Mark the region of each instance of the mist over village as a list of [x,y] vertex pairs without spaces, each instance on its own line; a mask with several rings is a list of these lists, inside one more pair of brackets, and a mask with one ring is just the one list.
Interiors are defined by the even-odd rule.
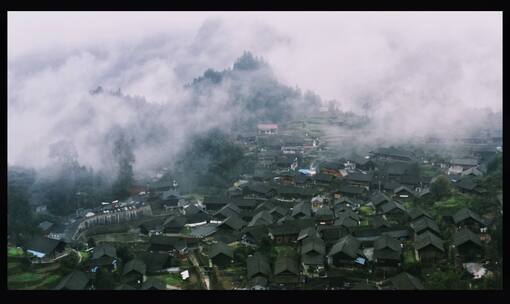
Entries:
[[7,111],[8,212],[7,289],[38,290],[473,290],[502,289],[503,272],[502,217],[503,100],[502,95],[502,12],[8,12]]

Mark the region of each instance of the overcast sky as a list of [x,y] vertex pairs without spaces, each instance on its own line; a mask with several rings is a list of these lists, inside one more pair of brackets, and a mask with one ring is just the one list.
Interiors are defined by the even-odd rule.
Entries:
[[[127,94],[145,96],[149,102],[178,104],[183,98],[183,85],[202,74],[208,68],[221,70],[229,67],[246,50],[264,58],[273,69],[278,80],[287,85],[316,92],[325,100],[336,100],[341,109],[359,111],[366,98],[377,100],[380,105],[371,112],[382,129],[391,129],[391,134],[401,134],[404,129],[411,134],[417,130],[462,128],[461,123],[469,123],[465,109],[501,111],[502,107],[502,12],[8,12],[8,161],[25,163],[46,157],[43,146],[60,139],[70,137],[65,132],[70,122],[87,121],[87,115],[80,107],[94,107],[95,113],[104,113],[105,117],[94,121],[94,126],[82,125],[71,130],[84,129],[84,138],[92,137],[99,130],[107,128],[106,120],[118,124],[129,117],[116,108],[108,107],[106,103],[91,105],[87,95],[89,90],[100,85],[113,89],[120,88]],[[90,147],[83,139],[81,149]],[[402,118],[394,119],[404,111]]]
[[[60,52],[121,43],[128,43],[160,34],[173,34],[192,39],[206,20],[221,20],[222,30],[211,35],[230,37],[237,40],[224,45],[225,58],[211,59],[210,65],[218,68],[229,60],[233,60],[243,49],[253,49],[271,63],[284,82],[317,92],[326,99],[345,99],[351,91],[361,84],[360,79],[369,82],[387,72],[386,68],[394,64],[401,54],[423,49],[422,57],[432,56],[438,64],[448,64],[449,55],[463,61],[462,69],[468,72],[493,73],[489,75],[478,75],[481,81],[491,81],[500,85],[502,70],[502,13],[498,12],[8,12],[8,53],[10,61],[26,54],[42,54],[46,52]],[[481,102],[495,109],[501,109],[501,100],[488,100],[472,102],[476,106]],[[426,48],[435,44],[445,46],[441,54],[428,53]],[[263,40],[265,36],[272,39],[270,43]]]

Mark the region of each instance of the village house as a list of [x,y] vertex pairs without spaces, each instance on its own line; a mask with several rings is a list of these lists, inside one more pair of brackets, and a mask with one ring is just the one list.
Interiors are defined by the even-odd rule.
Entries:
[[317,227],[317,230],[320,237],[324,240],[326,247],[327,251],[343,237],[349,233],[349,232],[345,227],[333,225],[321,225]]
[[399,203],[395,201],[390,201],[378,206],[378,210],[377,210],[379,214],[383,214],[389,221],[393,221],[398,223],[401,224],[408,222],[409,217],[408,216],[407,212],[404,206],[403,206]]
[[441,233],[437,224],[435,221],[427,217],[422,217],[410,223],[410,227],[413,229],[414,233],[415,241],[417,238],[417,236],[425,232],[428,232],[434,234],[439,237],[440,237]]
[[146,266],[146,274],[157,274],[165,272],[169,268],[179,265],[179,262],[177,258],[175,258],[167,253],[151,252],[143,252],[136,256],[139,259],[143,261]]
[[268,227],[264,225],[260,226],[248,226],[244,228],[243,229],[241,233],[241,241],[245,244],[255,246],[259,245],[264,239],[269,239],[268,235],[269,231]]
[[361,187],[353,186],[345,184],[335,185],[331,184],[331,190],[330,194],[335,198],[333,199],[338,199],[342,197],[359,198],[363,198],[366,193],[366,189]]
[[185,226],[189,227],[208,223],[212,218],[212,216],[206,211],[194,204],[189,204],[183,208],[183,213],[185,217],[187,222]]
[[56,240],[44,237],[37,236],[28,241],[25,245],[24,249],[31,257],[30,259],[32,263],[47,263],[53,261],[58,258],[65,254],[66,243],[60,240]]
[[300,272],[298,259],[295,255],[283,253],[279,253],[274,264],[274,270],[273,281],[277,286],[282,287],[296,288],[300,285],[301,281],[301,272]]
[[166,290],[166,283],[161,280],[154,277],[149,277],[142,285],[140,289],[141,290]]
[[54,224],[52,222],[46,221],[42,221],[38,226],[38,227],[44,235],[47,235],[50,229],[51,228],[52,228]]
[[74,270],[74,271],[64,277],[55,288],[55,290],[89,290],[94,289],[93,282],[91,276],[88,274],[78,270]]
[[478,180],[470,175],[465,175],[467,176],[461,176],[460,179],[455,182],[454,181],[454,186],[458,188],[460,192],[464,193],[473,194],[481,194],[486,193],[486,189],[480,186]]
[[386,148],[382,147],[370,152],[371,156],[370,158],[373,159],[393,160],[404,161],[412,161],[416,159],[416,156],[411,152],[391,147]]
[[268,258],[259,252],[256,252],[252,255],[248,256],[246,260],[247,266],[247,279],[253,283],[256,279],[256,285],[266,286],[271,278],[271,270]]
[[361,247],[361,242],[359,241],[351,235],[346,235],[339,240],[330,250],[328,256],[328,264],[335,267],[349,266],[353,266],[356,264],[354,263],[364,265],[365,261]]
[[263,226],[271,225],[273,222],[273,218],[271,214],[266,210],[263,210],[256,214],[248,224],[247,226],[249,227],[256,226],[265,225]]
[[402,272],[402,273],[387,279],[383,284],[382,290],[421,290],[425,289],[422,282],[417,278],[413,276],[406,272]]
[[405,186],[400,186],[394,190],[394,197],[398,198],[400,200],[409,200],[413,199],[416,195],[416,193],[412,190]]
[[298,219],[299,218],[309,218],[311,215],[311,205],[308,203],[304,202],[296,204],[292,209],[291,217]]
[[370,225],[375,229],[383,228],[387,228],[391,227],[391,225],[383,215],[374,215],[370,220]]
[[373,178],[373,174],[371,173],[367,173],[355,172],[349,174],[344,178],[348,183],[349,185],[367,188],[365,189],[370,190],[370,186],[372,182]]
[[118,264],[118,260],[116,248],[112,245],[103,243],[96,246],[93,251],[92,256],[88,262],[89,267],[90,271],[94,273],[98,271],[99,268],[104,269],[108,271],[113,271],[117,269]]
[[465,261],[477,261],[482,257],[484,253],[484,249],[482,243],[480,239],[480,235],[473,233],[470,229],[465,228],[453,234],[453,247],[457,250],[457,255],[461,257]]
[[278,125],[276,124],[257,124],[257,134],[260,135],[273,135],[278,133]]
[[144,275],[146,274],[146,270],[147,268],[145,262],[139,259],[134,258],[130,261],[124,265],[122,274],[124,283],[130,284],[133,286],[139,286],[142,284]]
[[427,212],[420,208],[414,208],[408,211],[408,213],[409,217],[411,221],[415,221],[421,219],[425,217],[431,219],[431,220],[433,219],[431,215]]
[[373,208],[377,208],[383,204],[391,201],[391,199],[383,193],[382,192],[378,192],[373,196],[372,197],[370,203],[375,207]]
[[445,252],[443,240],[434,234],[428,231],[416,236],[414,247],[416,252],[416,259],[421,262],[436,262],[444,257]]
[[315,277],[324,275],[325,254],[326,250],[324,241],[315,234],[311,234],[311,235],[303,240],[301,244],[301,261],[304,271],[304,275],[311,277]]
[[321,173],[338,177],[343,177],[342,170],[346,168],[345,167],[344,163],[340,161],[335,162],[331,161],[326,161],[328,162],[323,162],[319,164],[318,168],[320,173]]
[[140,234],[141,233],[146,235],[159,234],[163,232],[163,225],[164,219],[162,218],[157,218],[143,223],[138,226],[140,230]]
[[369,171],[375,169],[375,165],[373,161],[368,156],[366,157],[358,157],[356,156],[349,160],[353,163],[355,164],[354,169],[362,170],[365,171]]
[[349,209],[343,212],[339,213],[337,213],[336,217],[337,217],[333,224],[336,226],[340,226],[345,228],[349,231],[353,231],[352,230],[360,225],[360,219],[358,214]]
[[269,229],[269,235],[272,240],[277,244],[287,244],[296,241],[300,231],[300,227],[295,225],[294,226],[292,222],[288,222],[280,225],[272,225]]
[[298,235],[297,240],[298,242],[302,242],[305,239],[309,237],[316,236],[318,237],[319,235],[317,229],[314,227],[316,226],[311,226],[301,229]]
[[331,184],[335,179],[335,176],[333,175],[321,173],[319,173],[313,176],[313,183],[316,185],[323,186],[327,186]]
[[396,267],[400,265],[401,259],[402,250],[402,246],[401,242],[389,236],[385,235],[382,235],[374,241],[374,247],[373,258],[375,263],[379,266],[391,266]]
[[231,203],[229,203],[221,208],[221,209],[217,211],[213,214],[213,218],[216,220],[222,221],[231,216],[235,215],[240,216],[241,214],[241,209],[237,206]]
[[218,225],[218,230],[221,230],[229,232],[238,232],[244,227],[248,224],[237,215],[233,215],[227,218]]
[[211,262],[211,264],[215,265],[219,267],[226,267],[232,263],[234,258],[233,249],[229,247],[223,242],[216,242],[208,247],[207,254]]
[[314,217],[319,225],[329,225],[334,223],[335,217],[333,210],[327,206],[323,206],[317,210]]
[[229,202],[229,200],[227,197],[215,196],[205,196],[202,204],[205,206],[206,210],[219,210]]
[[282,207],[281,206],[277,206],[273,208],[268,212],[273,216],[274,219],[278,220],[282,218],[290,213],[290,210]]
[[469,158],[464,158],[460,159],[452,159],[449,163],[448,174],[460,174],[464,171],[477,166],[479,163],[477,159]]
[[149,242],[150,245],[149,250],[154,252],[167,253],[181,253],[187,250],[186,240],[181,237],[177,236],[159,235],[154,235],[150,237]]
[[180,233],[184,228],[188,221],[186,217],[181,215],[173,215],[164,220],[164,221],[162,225],[165,233]]
[[474,232],[480,232],[480,229],[486,227],[484,220],[476,213],[471,210],[467,208],[462,208],[453,215],[453,219],[454,223],[458,229],[467,228]]

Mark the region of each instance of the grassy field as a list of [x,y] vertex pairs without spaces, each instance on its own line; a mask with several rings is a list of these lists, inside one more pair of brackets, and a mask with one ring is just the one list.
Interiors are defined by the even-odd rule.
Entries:
[[29,267],[24,260],[24,256],[23,252],[20,248],[12,247],[8,247],[8,260],[7,267],[8,271],[7,284],[9,289],[21,289],[25,290],[42,289],[50,289],[56,286],[65,273],[65,270],[63,270],[60,263],[35,265],[31,265],[34,267]]
[[412,248],[407,248],[403,253],[403,260],[405,264],[411,264],[416,262],[414,249]]
[[163,274],[159,275],[151,276],[150,277],[158,279],[163,281],[165,284],[174,286],[182,288],[185,282],[181,277],[182,276],[178,273],[174,273],[170,274]]
[[360,214],[367,217],[371,216],[375,213],[373,209],[374,208],[372,208],[368,206],[361,206],[359,209]]
[[21,248],[17,247],[8,247],[7,252],[8,257],[19,257],[23,256],[23,250]]

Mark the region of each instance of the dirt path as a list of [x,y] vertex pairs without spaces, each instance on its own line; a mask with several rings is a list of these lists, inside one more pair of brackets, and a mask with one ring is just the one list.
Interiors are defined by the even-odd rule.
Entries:
[[190,261],[191,261],[193,265],[197,267],[199,271],[199,276],[201,280],[206,287],[207,290],[210,290],[210,280],[206,273],[204,271],[202,267],[200,267],[198,262],[194,254],[193,253],[189,255]]

